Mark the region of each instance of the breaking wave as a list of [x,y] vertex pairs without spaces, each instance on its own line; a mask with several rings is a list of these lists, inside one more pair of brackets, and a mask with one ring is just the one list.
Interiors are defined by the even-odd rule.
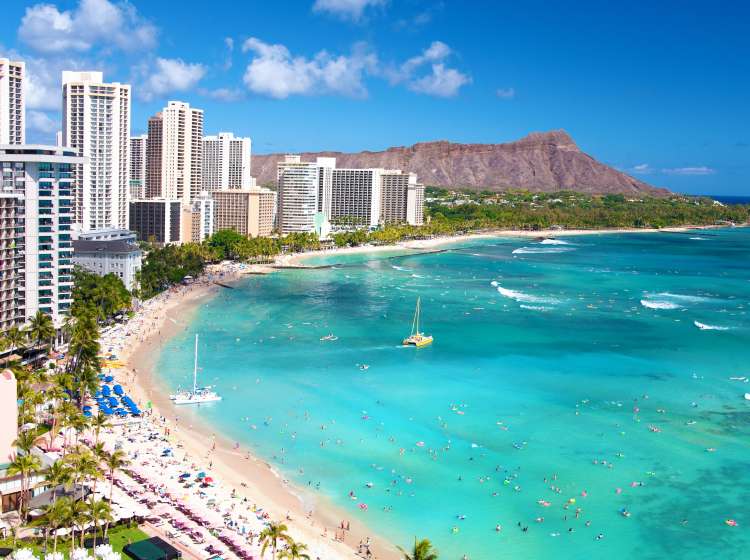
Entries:
[[646,297],[657,297],[686,302],[693,303],[709,301],[711,299],[706,297],[700,296],[696,296],[680,294],[676,294],[668,292],[663,292],[652,295],[646,294]]
[[522,247],[512,251],[512,254],[538,254],[559,253],[567,252],[575,250],[573,248],[563,247]]
[[507,289],[497,284],[496,288],[499,293],[503,296],[514,300],[520,303],[543,304],[555,304],[560,302],[553,298],[548,298],[536,296],[519,291]]
[[570,243],[566,241],[557,239],[548,239],[541,240],[540,244],[545,245],[570,245]]
[[714,330],[725,331],[730,329],[730,327],[722,326],[718,326],[705,324],[697,321],[694,321],[694,325],[700,329],[701,330]]
[[647,308],[654,309],[678,309],[683,307],[673,302],[665,301],[653,301],[642,299],[640,301],[641,305]]

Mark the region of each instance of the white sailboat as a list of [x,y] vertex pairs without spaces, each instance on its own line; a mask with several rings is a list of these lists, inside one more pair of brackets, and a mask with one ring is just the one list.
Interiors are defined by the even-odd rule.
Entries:
[[219,401],[223,398],[210,388],[210,386],[198,388],[197,383],[198,359],[198,333],[195,337],[194,364],[193,387],[192,391],[178,391],[176,394],[170,395],[170,399],[177,405],[188,404],[198,404],[202,403]]

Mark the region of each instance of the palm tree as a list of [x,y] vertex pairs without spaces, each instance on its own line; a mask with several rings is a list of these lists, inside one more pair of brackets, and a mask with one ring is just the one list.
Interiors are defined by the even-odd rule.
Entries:
[[62,485],[65,489],[69,489],[72,482],[72,472],[70,467],[62,460],[58,459],[51,464],[44,472],[47,481],[52,487],[52,501],[56,501],[57,488]]
[[73,503],[68,497],[62,497],[53,501],[47,509],[44,518],[49,530],[54,531],[53,544],[53,552],[56,552],[57,540],[57,530],[67,525],[71,520],[73,507]]
[[98,466],[98,461],[95,459],[90,451],[84,449],[72,455],[68,455],[68,460],[72,470],[74,481],[80,485],[80,499],[83,500],[84,496],[84,483],[87,478],[95,478],[101,476]]
[[17,439],[13,443],[15,446],[27,454],[31,452],[31,450],[35,445],[39,437],[35,429],[28,429],[19,433]]
[[403,560],[437,560],[438,556],[437,552],[432,546],[431,542],[427,539],[418,540],[415,536],[413,551],[409,553],[399,546],[397,547],[403,554]]
[[96,540],[100,521],[105,521],[108,525],[112,518],[110,504],[102,500],[94,500],[89,505],[89,515],[94,525],[94,540],[93,547],[96,548]]
[[14,349],[20,349],[26,344],[27,340],[26,334],[23,330],[16,326],[12,326],[5,332],[5,337],[10,345]]
[[100,430],[109,426],[109,418],[99,411],[97,415],[91,418],[91,427],[93,427],[95,435],[95,445],[99,443],[99,438]]
[[280,554],[280,558],[292,560],[310,560],[310,556],[305,552],[307,549],[307,545],[305,544],[290,540]]
[[266,528],[259,534],[259,542],[262,546],[261,551],[261,557],[265,554],[266,549],[270,546],[272,550],[272,558],[275,560],[278,546],[280,541],[291,542],[291,537],[285,532],[289,530],[285,524],[278,522],[270,522]]
[[38,310],[30,320],[28,328],[28,334],[30,339],[35,340],[35,346],[39,347],[42,341],[49,342],[53,340],[56,334],[52,318],[47,314],[40,310]]
[[70,521],[72,526],[71,541],[71,548],[75,548],[75,528],[80,529],[80,536],[81,548],[83,548],[83,542],[86,524],[90,521],[90,516],[88,504],[83,501],[78,501],[72,504]]
[[[117,471],[121,469],[129,463],[124,452],[118,449],[106,457],[104,461],[105,465],[109,472],[110,478],[110,483],[109,502],[112,503],[113,491],[116,470]],[[109,521],[109,520],[106,521],[104,536],[108,535]]]
[[21,493],[19,501],[18,512],[21,518],[25,520],[25,511],[27,499],[29,480],[30,476],[41,468],[41,463],[39,458],[30,454],[17,454],[7,469],[8,476],[12,476],[21,475]]

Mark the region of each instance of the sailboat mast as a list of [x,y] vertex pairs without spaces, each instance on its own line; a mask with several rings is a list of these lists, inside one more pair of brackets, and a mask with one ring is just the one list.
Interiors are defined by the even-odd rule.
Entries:
[[416,329],[415,334],[419,334],[419,323],[421,307],[421,297],[418,297],[415,316]]
[[198,334],[196,334],[195,337],[194,363],[194,375],[193,390],[193,394],[195,394],[197,390],[197,379],[198,357]]

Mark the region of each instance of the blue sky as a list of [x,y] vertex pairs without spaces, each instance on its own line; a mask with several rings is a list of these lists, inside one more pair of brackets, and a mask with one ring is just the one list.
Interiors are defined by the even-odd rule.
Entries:
[[5,0],[0,21],[0,55],[26,59],[30,76],[27,94],[29,141],[51,141],[59,124],[61,69],[103,70],[107,80],[133,84],[133,133],[145,130],[147,117],[160,109],[168,99],[181,99],[205,110],[206,133],[226,130],[253,137],[255,153],[332,149],[346,151],[370,150],[440,139],[462,142],[506,142],[533,132],[563,128],[592,156],[653,184],[689,193],[750,194],[750,8],[747,2],[599,2],[359,0],[236,1],[174,2],[89,0],[40,3]]

